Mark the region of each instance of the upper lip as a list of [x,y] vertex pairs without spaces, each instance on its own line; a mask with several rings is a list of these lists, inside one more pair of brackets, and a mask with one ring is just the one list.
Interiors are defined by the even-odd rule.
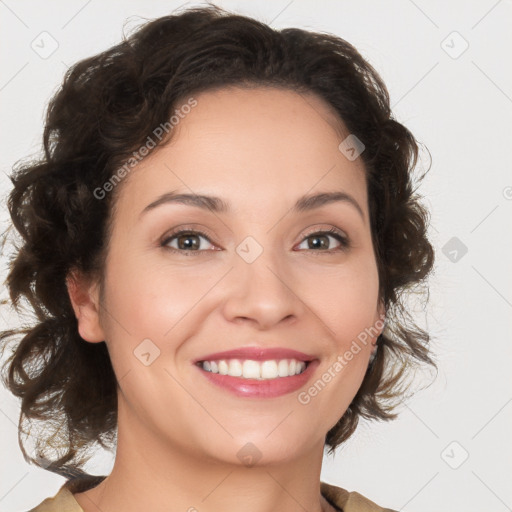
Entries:
[[296,360],[308,362],[316,359],[314,356],[295,350],[277,347],[275,348],[249,347],[241,347],[232,350],[214,353],[195,359],[194,363],[206,361],[229,359],[243,359],[261,361],[275,359],[296,359]]

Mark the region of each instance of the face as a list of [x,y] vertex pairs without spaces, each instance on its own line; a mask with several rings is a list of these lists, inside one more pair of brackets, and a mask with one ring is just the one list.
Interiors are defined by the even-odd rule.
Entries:
[[[325,435],[344,413],[362,383],[375,338],[381,333],[377,267],[372,246],[364,166],[360,158],[350,161],[337,147],[348,134],[325,103],[317,96],[267,88],[244,89],[230,88],[194,95],[197,104],[175,125],[172,141],[141,161],[121,185],[105,272],[104,296],[100,306],[97,286],[88,289],[98,308],[77,312],[81,336],[90,342],[106,341],[119,386],[123,428],[150,432],[164,445],[206,458],[240,464],[248,442],[256,446],[262,464],[293,458],[324,441]],[[195,362],[215,353],[246,348],[296,350],[310,357],[304,375],[257,379],[209,373]],[[263,353],[264,363],[244,363],[252,357],[225,358],[230,372],[247,371],[283,372],[291,353]],[[219,202],[166,201],[160,197],[167,193],[217,197]],[[335,200],[305,202],[303,198],[320,194],[341,193]]]

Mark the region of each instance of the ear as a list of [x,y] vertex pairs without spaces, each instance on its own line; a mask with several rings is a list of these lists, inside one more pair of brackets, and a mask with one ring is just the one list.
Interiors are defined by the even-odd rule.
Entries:
[[99,284],[84,276],[76,270],[71,270],[66,277],[66,284],[71,303],[78,322],[78,330],[81,337],[86,341],[95,343],[105,341],[105,336],[103,330],[100,324],[100,317]]
[[377,348],[377,340],[383,331],[385,326],[385,321],[386,311],[384,303],[381,299],[379,299],[374,320],[373,327],[377,333],[375,336],[375,340],[372,344],[372,354],[376,352]]

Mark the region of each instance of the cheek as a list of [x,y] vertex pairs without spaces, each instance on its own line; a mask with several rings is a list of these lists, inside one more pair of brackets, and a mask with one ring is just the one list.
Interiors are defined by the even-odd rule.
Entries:
[[111,281],[110,285],[111,289],[109,300],[113,313],[117,313],[119,320],[128,331],[136,336],[161,338],[176,324],[192,310],[194,306],[207,292],[211,285],[212,275],[211,268],[207,275],[198,265],[195,271],[175,266],[168,266],[137,258],[129,260],[124,260],[111,271],[110,276]]
[[315,283],[311,282],[307,285],[311,290],[311,304],[318,315],[329,328],[331,336],[335,338],[341,349],[343,345],[355,338],[365,329],[374,325],[378,299],[378,275],[375,260],[363,257],[358,260],[354,260],[354,264],[348,265],[335,271],[331,271],[330,275],[320,276],[316,275]]
[[371,259],[365,264],[360,264],[333,275],[333,279],[324,281],[324,293],[315,295],[315,308],[324,324],[329,327],[329,331],[322,337],[323,349],[327,357],[319,372],[318,379],[301,396],[301,403],[314,403],[317,408],[323,411],[323,420],[332,428],[345,412],[359,389],[368,367],[368,360],[371,351],[372,335],[376,320],[378,293],[378,276],[376,267]]
[[[146,396],[158,397],[162,382],[167,383],[166,374],[161,367],[168,367],[169,363],[177,357],[180,345],[190,336],[190,323],[194,318],[194,305],[207,291],[210,285],[203,279],[194,279],[186,278],[186,274],[175,269],[167,269],[165,272],[148,263],[126,259],[110,269],[105,312],[105,332],[109,353],[116,376],[125,395],[135,408],[139,402],[143,408],[150,405],[144,401]],[[168,376],[170,389],[172,389],[172,379]]]

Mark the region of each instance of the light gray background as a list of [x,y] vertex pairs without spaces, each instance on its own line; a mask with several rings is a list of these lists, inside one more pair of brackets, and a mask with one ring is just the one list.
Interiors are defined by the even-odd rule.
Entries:
[[[380,72],[389,89],[396,118],[407,125],[432,154],[432,167],[421,188],[432,213],[431,237],[437,252],[436,270],[430,286],[430,305],[426,313],[418,310],[418,320],[435,338],[433,346],[439,362],[438,380],[405,404],[398,420],[387,423],[362,424],[356,434],[333,457],[325,457],[321,480],[364,494],[380,505],[404,511],[499,512],[512,510],[511,484],[512,480],[511,446],[512,392],[510,384],[512,287],[511,254],[512,195],[511,156],[511,0],[453,1],[398,0],[388,1],[329,1],[280,0],[275,2],[217,1],[220,6],[261,19],[276,28],[292,26],[334,33],[353,43]],[[0,87],[1,149],[0,156],[1,230],[8,226],[5,196],[11,187],[7,177],[14,161],[38,150],[42,133],[44,108],[71,63],[103,50],[120,41],[123,23],[130,17],[129,28],[139,23],[137,16],[151,18],[167,14],[184,2],[134,0],[121,2],[86,0],[33,2],[0,0]],[[26,464],[17,445],[18,402],[1,387],[0,394],[0,511],[26,511],[57,491],[65,479]],[[112,459],[99,456],[88,469],[95,474],[107,474]],[[5,307],[0,318],[2,330],[17,320]],[[43,59],[37,52],[51,51],[52,38],[59,44],[55,52]],[[5,278],[6,257],[1,262],[1,278]],[[429,165],[425,154],[421,165]]]

